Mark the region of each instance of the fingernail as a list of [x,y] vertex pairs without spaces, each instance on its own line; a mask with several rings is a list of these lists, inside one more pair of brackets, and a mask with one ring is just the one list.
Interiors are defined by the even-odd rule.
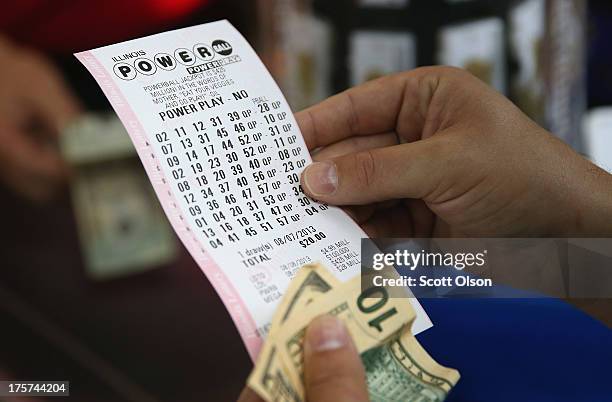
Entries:
[[320,352],[339,349],[344,347],[348,344],[349,336],[347,331],[342,321],[332,316],[327,315],[316,318],[308,328],[305,349],[305,353]]
[[304,174],[304,184],[312,195],[327,195],[332,194],[336,190],[338,182],[337,174],[335,164],[328,162],[316,162],[306,167]]

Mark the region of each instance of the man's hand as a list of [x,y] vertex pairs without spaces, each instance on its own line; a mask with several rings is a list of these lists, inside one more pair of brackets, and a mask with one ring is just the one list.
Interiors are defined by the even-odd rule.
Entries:
[[297,114],[296,118],[315,161],[303,173],[301,183],[306,193],[313,198],[333,205],[352,206],[347,209],[371,236],[388,237],[478,235],[484,236],[612,234],[612,177],[589,162],[529,119],[504,97],[462,70],[444,67],[429,67],[381,78],[343,92]]
[[64,125],[78,114],[79,108],[77,102],[66,87],[59,74],[44,57],[29,50],[18,47],[0,37],[0,123],[0,180],[26,198],[36,201],[42,201],[50,197],[65,178],[66,170],[57,150],[56,141],[59,132]]
[[[304,341],[304,376],[306,399],[310,402],[365,402],[369,401],[368,393],[365,380],[365,372],[359,355],[348,332],[341,321],[331,316],[322,316],[315,319],[307,329]],[[240,397],[238,402],[259,402],[263,401],[251,389],[245,388]]]

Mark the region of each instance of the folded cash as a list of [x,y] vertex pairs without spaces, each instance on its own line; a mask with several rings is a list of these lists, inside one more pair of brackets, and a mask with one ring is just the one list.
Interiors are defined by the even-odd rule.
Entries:
[[370,400],[384,402],[405,401],[443,401],[461,376],[457,370],[441,366],[422,348],[409,329],[416,316],[408,298],[391,298],[384,287],[361,288],[360,276],[341,284],[331,276],[325,267],[319,264],[311,264],[303,267],[292,282],[275,314],[268,336],[247,384],[266,401],[305,401],[302,367],[302,340],[306,328],[313,318],[323,314],[332,314],[343,321],[351,335],[360,354],[365,368]]

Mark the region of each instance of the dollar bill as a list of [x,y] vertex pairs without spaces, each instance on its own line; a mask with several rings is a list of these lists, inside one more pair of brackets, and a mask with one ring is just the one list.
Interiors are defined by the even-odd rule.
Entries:
[[[361,288],[361,279],[357,277],[316,296],[308,303],[295,308],[278,327],[272,329],[265,345],[274,351],[276,388],[271,392],[263,392],[249,381],[249,385],[267,401],[304,401],[302,343],[306,328],[313,318],[323,314],[335,315],[344,322],[361,356],[366,372],[367,382],[371,400],[383,402],[406,401],[443,401],[459,379],[458,371],[440,365],[428,355],[411,333],[410,328],[416,316],[408,298],[392,298],[386,289],[381,287]],[[261,366],[266,360],[259,360],[253,374],[266,372]],[[308,269],[320,272],[326,268],[319,265]]]
[[248,380],[248,385],[266,400],[272,401],[288,401],[297,400],[298,396],[291,383],[285,376],[285,371],[277,355],[276,343],[272,341],[279,329],[296,311],[300,311],[314,301],[318,297],[338,287],[340,282],[325,268],[319,264],[310,264],[303,267],[292,281],[273,317],[270,330],[267,337],[269,341],[265,343],[259,355],[256,366]]
[[71,190],[75,215],[87,274],[93,279],[109,279],[139,272],[167,263],[174,258],[176,251],[176,242],[168,223],[136,156],[136,152],[124,128],[116,117],[92,114],[86,114],[66,129],[61,140],[62,153],[72,167]]
[[382,344],[401,333],[402,329],[410,324],[415,319],[415,314],[408,300],[404,298],[389,298],[386,289],[381,287],[372,287],[361,290],[361,278],[358,276],[343,284],[337,289],[312,303],[298,314],[287,320],[276,336],[279,357],[288,370],[287,374],[302,400],[304,399],[304,392],[302,384],[303,370],[302,347],[303,337],[309,323],[316,317],[323,314],[331,314],[342,320],[353,337],[357,349],[360,353]]
[[360,355],[366,371],[366,378],[371,402],[399,401],[438,402],[444,401],[448,393],[460,378],[459,371],[440,365],[430,356],[409,331],[403,331],[400,336],[382,345],[369,350]]

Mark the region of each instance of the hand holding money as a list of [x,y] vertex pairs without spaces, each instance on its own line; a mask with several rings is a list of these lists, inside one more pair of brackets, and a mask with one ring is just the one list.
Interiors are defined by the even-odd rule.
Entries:
[[[459,379],[459,372],[436,363],[418,343],[409,330],[415,315],[408,298],[390,298],[385,288],[377,287],[362,289],[359,276],[345,283],[338,283],[321,264],[304,266],[291,284],[273,319],[270,332],[247,384],[265,401],[296,401],[367,400],[362,380],[365,374],[369,396],[373,401],[406,401],[419,400],[442,401]],[[355,351],[359,353],[364,367],[353,363]],[[249,400],[249,392],[243,394],[243,400]],[[337,393],[345,393],[343,398],[337,399]]]
[[[330,402],[339,401],[354,402],[369,401],[363,365],[350,335],[341,320],[329,315],[325,315],[314,319],[306,331],[304,347],[305,389],[309,399],[318,402]],[[249,388],[245,388],[239,399],[239,402],[260,402],[264,400]]]

